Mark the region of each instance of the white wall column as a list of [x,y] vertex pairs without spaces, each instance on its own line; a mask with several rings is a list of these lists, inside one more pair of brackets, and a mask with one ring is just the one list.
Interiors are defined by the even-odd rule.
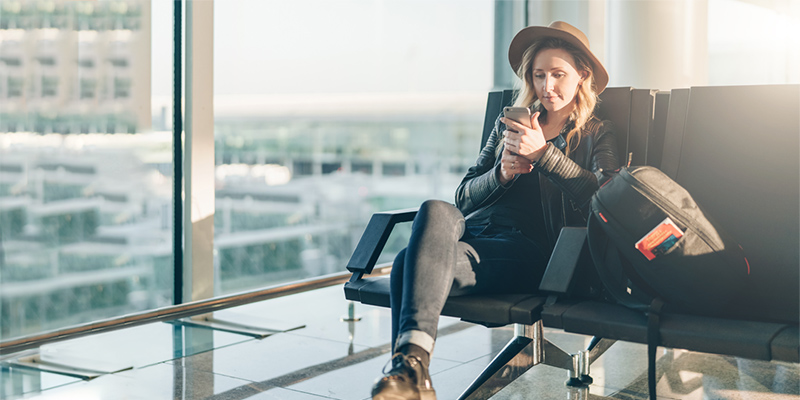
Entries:
[[183,301],[193,301],[214,297],[214,264],[213,247],[215,202],[213,91],[213,0],[193,1],[186,1],[186,67],[185,139],[184,196],[184,284]]
[[708,85],[708,0],[660,0],[634,1],[607,1],[606,6],[606,67],[609,71],[610,79],[609,86],[631,86],[642,88],[667,90],[695,86]]

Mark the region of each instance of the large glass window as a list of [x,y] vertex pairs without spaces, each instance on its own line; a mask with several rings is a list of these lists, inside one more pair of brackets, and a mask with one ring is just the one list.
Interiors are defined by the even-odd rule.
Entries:
[[[309,0],[293,1],[229,0],[214,3],[214,84],[216,184],[215,243],[217,295],[301,278],[342,271],[372,212],[418,206],[424,199],[439,198],[452,202],[455,187],[478,154],[486,97],[492,85],[493,0],[384,1],[380,0]],[[392,239],[388,247],[396,252],[408,240],[402,234]]]
[[172,32],[172,2],[143,0],[81,1],[0,0],[0,338],[5,339],[172,304],[172,136],[168,113],[171,103],[171,35],[152,36],[156,28]]

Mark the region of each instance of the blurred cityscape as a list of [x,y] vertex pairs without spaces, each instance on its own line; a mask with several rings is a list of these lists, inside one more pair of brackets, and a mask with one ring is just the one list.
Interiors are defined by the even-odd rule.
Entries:
[[[137,0],[86,2],[60,1],[0,1],[0,275],[0,336],[4,339],[171,304],[173,285],[172,228],[173,192],[172,133],[166,109],[151,110],[150,2]],[[342,270],[369,218],[374,211],[413,207],[429,197],[452,201],[453,190],[478,152],[484,98],[480,98],[474,112],[417,113],[414,109],[379,113],[338,112],[283,115],[253,113],[215,119],[216,197],[215,232],[215,293],[219,295]],[[406,245],[408,226],[390,239],[388,255]]]

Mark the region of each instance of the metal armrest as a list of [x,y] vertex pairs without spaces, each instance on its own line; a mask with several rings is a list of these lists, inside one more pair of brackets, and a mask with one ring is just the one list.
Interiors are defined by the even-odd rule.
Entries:
[[394,227],[398,223],[412,221],[416,214],[418,209],[414,208],[412,209],[407,209],[383,212],[373,214],[354,251],[346,266],[347,270],[354,272],[351,281],[360,279],[365,274],[370,274]]

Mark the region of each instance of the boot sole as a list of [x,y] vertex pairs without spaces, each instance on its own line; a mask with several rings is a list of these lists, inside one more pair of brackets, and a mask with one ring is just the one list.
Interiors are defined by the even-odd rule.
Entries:
[[[436,400],[435,390],[432,389],[428,390],[422,390],[418,392],[410,390],[406,387],[402,387],[393,381],[383,382],[383,385],[373,388],[372,400],[406,400],[410,399],[429,400]],[[414,396],[419,393],[419,397]]]

